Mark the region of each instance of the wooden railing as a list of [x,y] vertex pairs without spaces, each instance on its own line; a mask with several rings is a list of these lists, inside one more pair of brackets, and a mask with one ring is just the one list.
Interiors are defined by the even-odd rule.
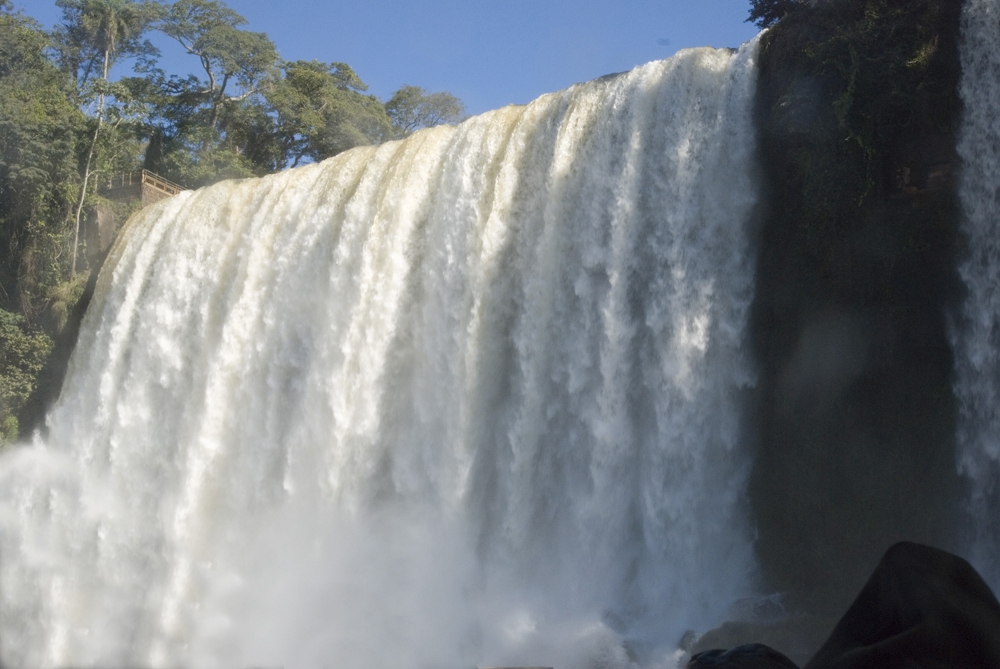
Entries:
[[141,172],[142,183],[150,186],[168,195],[175,195],[186,189],[179,185],[169,181],[147,170],[143,169]]
[[147,170],[143,169],[139,171],[114,175],[104,184],[104,191],[110,191],[135,186],[148,186],[166,195],[175,195],[186,189],[181,186],[159,176]]

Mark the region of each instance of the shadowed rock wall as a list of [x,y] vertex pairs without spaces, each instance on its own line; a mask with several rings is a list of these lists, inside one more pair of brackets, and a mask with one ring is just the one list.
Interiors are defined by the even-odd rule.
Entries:
[[812,611],[842,611],[888,546],[902,539],[946,547],[955,546],[960,484],[955,465],[955,404],[951,388],[953,363],[944,316],[960,297],[954,259],[958,244],[955,137],[959,118],[957,41],[960,3],[937,0],[854,0],[813,6],[787,16],[763,38],[757,106],[768,210],[761,237],[751,335],[761,372],[757,409],[757,455],[749,489],[758,531],[757,551],[767,589],[790,592],[799,606]]

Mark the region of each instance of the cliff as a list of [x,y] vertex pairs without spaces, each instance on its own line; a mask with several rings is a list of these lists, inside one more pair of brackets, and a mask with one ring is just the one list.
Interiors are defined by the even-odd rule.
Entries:
[[766,193],[751,336],[761,375],[755,412],[756,457],[749,491],[757,530],[756,548],[767,590],[790,592],[797,607],[821,613],[842,611],[887,547],[903,539],[945,547],[955,546],[961,484],[955,466],[955,402],[952,391],[953,359],[946,332],[946,316],[961,296],[955,265],[959,247],[955,139],[960,114],[958,44],[960,3],[947,0],[848,0],[810,6],[789,14],[763,37],[757,110]]

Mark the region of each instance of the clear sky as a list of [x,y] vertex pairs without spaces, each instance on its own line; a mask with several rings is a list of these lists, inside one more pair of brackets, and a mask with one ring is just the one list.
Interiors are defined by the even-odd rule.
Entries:
[[[373,93],[384,99],[404,83],[432,90],[448,90],[463,100],[472,114],[514,103],[526,103],[542,94],[674,54],[678,49],[696,46],[734,47],[756,35],[757,29],[744,21],[750,9],[748,0],[416,0],[230,0],[226,3],[249,20],[246,29],[267,32],[283,58],[345,62],[352,66]],[[60,19],[60,11],[51,0],[14,0],[15,5],[50,28]],[[196,73],[197,63],[169,41],[156,40],[164,55],[162,65],[169,71]]]

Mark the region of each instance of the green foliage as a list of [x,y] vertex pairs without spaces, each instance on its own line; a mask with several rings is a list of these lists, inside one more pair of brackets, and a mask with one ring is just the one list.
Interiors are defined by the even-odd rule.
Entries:
[[77,80],[78,90],[82,91],[95,78],[107,79],[109,69],[121,58],[141,58],[144,63],[154,59],[159,52],[144,38],[149,27],[161,17],[164,9],[159,3],[147,0],[56,0],[56,5],[63,9],[63,21],[55,31],[56,43],[64,69],[73,73]]
[[385,107],[399,136],[406,136],[420,128],[446,123],[454,123],[462,120],[465,114],[464,106],[460,100],[448,92],[430,93],[419,87],[404,85],[390,98]]
[[200,187],[222,179],[256,176],[272,172],[284,166],[274,140],[273,121],[262,94],[278,78],[278,57],[275,47],[265,34],[242,30],[247,20],[218,0],[179,0],[172,5],[159,25],[160,30],[178,42],[187,52],[195,57],[204,76],[166,77],[160,70],[151,70],[142,82],[129,84],[150,103],[149,145],[145,167],[188,187]]
[[36,379],[52,349],[52,341],[46,334],[30,331],[26,327],[22,316],[0,309],[0,444],[12,441],[17,435],[17,413],[34,389]]
[[83,210],[95,170],[95,157],[99,157],[98,145],[109,96],[115,91],[108,78],[112,67],[120,57],[141,57],[147,60],[154,58],[158,52],[148,41],[141,41],[144,34],[162,13],[162,6],[150,0],[57,0],[57,5],[63,9],[63,22],[57,32],[57,43],[63,54],[64,64],[71,65],[78,82],[78,94],[84,102],[96,98],[96,120],[90,134],[91,139],[83,161],[82,180],[73,217],[73,238],[69,273],[71,277],[76,271]]
[[276,139],[280,146],[283,160],[294,166],[306,158],[318,161],[359,145],[374,144],[391,138],[394,133],[391,121],[384,106],[375,97],[362,94],[367,87],[350,67],[343,63],[322,63],[318,61],[297,61],[282,63],[283,76],[267,93],[267,101],[276,114]]
[[751,10],[747,21],[754,23],[761,28],[768,28],[790,13],[800,9],[807,4],[804,0],[751,0]]
[[9,415],[0,422],[0,448],[16,440],[19,432],[19,423],[16,415]]
[[49,325],[53,334],[60,334],[66,325],[70,314],[83,295],[87,282],[87,275],[81,273],[68,280],[50,287],[45,294],[48,306]]
[[[250,178],[259,175],[245,157],[224,146],[213,144],[210,140],[206,140],[204,148],[193,146],[184,146],[169,152],[161,164],[164,173],[172,180],[191,188],[196,188],[212,184],[224,179]],[[193,133],[187,138],[195,140],[200,136],[211,135],[203,129],[201,133]]]
[[48,38],[38,25],[19,14],[0,11],[0,258],[0,305],[21,312],[33,319],[41,307],[38,301],[46,285],[59,280],[67,265],[68,253],[65,222],[70,209],[77,181],[76,147],[80,131],[85,127],[84,117],[70,101],[70,81],[46,57]]
[[[276,74],[278,58],[276,48],[265,34],[239,29],[247,20],[218,0],[178,0],[171,7],[160,28],[166,34],[180,43],[188,53],[197,57],[206,77],[204,81],[193,78],[176,81],[178,92],[210,110],[208,125],[214,130],[217,126],[224,104],[238,102],[259,92],[261,87]],[[234,86],[238,90],[233,94],[229,93]]]
[[151,68],[145,77],[127,82],[134,95],[147,101],[150,109],[149,144],[145,159],[145,167],[187,187],[203,186],[224,178],[258,176],[310,161],[319,161],[356,146],[372,144],[406,135],[420,127],[459,120],[465,112],[461,101],[447,93],[429,93],[417,87],[403,86],[386,105],[374,96],[365,94],[367,87],[347,63],[311,61],[281,61],[267,35],[243,30],[246,20],[220,0],[176,0],[158,27],[197,58],[203,76],[168,77],[162,72]]

